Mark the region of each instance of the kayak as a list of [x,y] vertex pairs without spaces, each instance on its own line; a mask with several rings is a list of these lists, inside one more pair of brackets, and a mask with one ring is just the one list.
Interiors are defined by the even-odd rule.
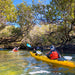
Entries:
[[75,67],[75,63],[71,61],[66,60],[64,61],[52,60],[47,57],[47,56],[42,55],[40,56],[34,54],[36,53],[30,52],[31,56],[39,60],[41,60],[49,63],[56,64],[69,67]]
[[18,52],[18,50],[13,50],[13,52]]

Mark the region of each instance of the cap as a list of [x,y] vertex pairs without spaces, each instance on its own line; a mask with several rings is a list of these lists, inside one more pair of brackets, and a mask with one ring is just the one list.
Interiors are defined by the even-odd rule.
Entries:
[[53,45],[49,48],[52,50],[56,49],[55,48]]

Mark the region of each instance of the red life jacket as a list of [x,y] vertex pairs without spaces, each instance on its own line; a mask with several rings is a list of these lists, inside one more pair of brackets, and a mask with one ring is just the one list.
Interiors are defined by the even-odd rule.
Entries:
[[50,53],[50,59],[57,59],[58,58],[58,54],[57,51],[53,51],[51,55]]

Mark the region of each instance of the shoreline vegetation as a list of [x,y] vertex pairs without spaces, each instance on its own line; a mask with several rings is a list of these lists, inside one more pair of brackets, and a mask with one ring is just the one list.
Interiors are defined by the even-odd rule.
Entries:
[[[56,49],[60,52],[58,53],[64,54],[62,53],[71,54],[75,54],[75,45],[68,44],[68,45],[63,46],[62,48],[60,47],[56,47]],[[40,50],[46,52],[44,51],[49,51],[51,49],[49,47],[51,46],[40,46],[39,48]],[[35,48],[37,47],[30,48],[24,46],[23,48],[23,46],[19,48],[21,49],[19,50],[24,50],[33,51],[34,48]],[[16,46],[12,47],[4,48],[0,47],[0,50],[10,50],[14,48]]]
[[[24,0],[23,2],[19,4],[15,7],[12,0],[5,1],[1,0],[0,3],[1,3],[0,8],[1,6],[0,13],[0,48],[12,49],[16,46],[21,48],[19,49],[30,49],[32,48],[28,48],[26,45],[28,42],[32,47],[36,47],[38,46],[46,50],[48,50],[50,45],[55,45],[59,51],[67,53],[75,53],[75,11],[74,6],[75,8],[75,4],[74,0],[61,0],[63,1],[59,0],[51,0],[50,3],[45,5],[43,1],[39,2],[38,0],[37,4],[35,0],[33,0],[31,5],[28,5]],[[18,25],[18,27],[15,26]]]

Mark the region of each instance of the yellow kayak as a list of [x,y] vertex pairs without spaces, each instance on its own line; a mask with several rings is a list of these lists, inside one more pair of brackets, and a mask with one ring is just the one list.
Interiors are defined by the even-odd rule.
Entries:
[[44,56],[39,56],[34,54],[36,53],[30,52],[31,56],[32,56],[37,59],[50,63],[56,64],[69,67],[75,67],[75,66],[74,62],[70,61],[62,61],[54,60],[50,60],[48,57]]

